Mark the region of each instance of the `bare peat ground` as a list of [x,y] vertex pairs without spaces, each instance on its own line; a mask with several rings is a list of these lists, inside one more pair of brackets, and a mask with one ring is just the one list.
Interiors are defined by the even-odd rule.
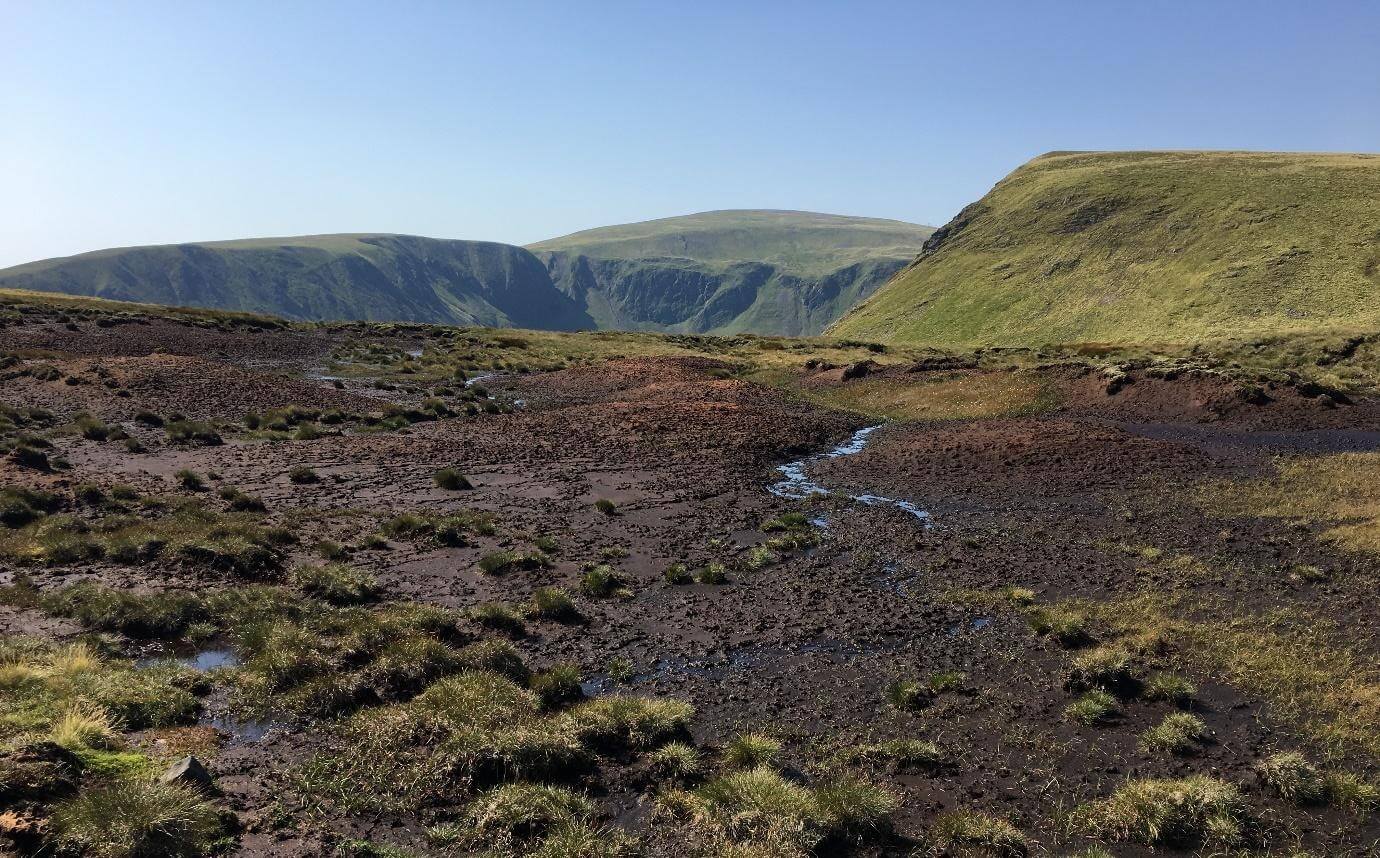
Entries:
[[[47,436],[53,470],[0,460],[0,484],[54,492],[66,513],[95,521],[73,488],[130,486],[142,497],[191,499],[231,516],[238,496],[261,500],[255,526],[285,528],[274,569],[251,573],[162,549],[131,563],[115,555],[0,559],[0,583],[13,585],[0,619],[6,638],[69,643],[101,626],[43,599],[83,580],[135,594],[232,590],[263,582],[303,590],[291,569],[329,557],[372,578],[377,590],[365,605],[412,601],[452,610],[444,641],[508,640],[532,672],[574,663],[585,695],[672,698],[694,706],[683,740],[702,751],[707,772],[679,782],[691,788],[734,765],[722,752],[740,733],[765,733],[784,746],[773,764],[790,781],[816,786],[848,770],[893,796],[881,816],[808,842],[818,854],[1377,854],[1376,801],[1298,803],[1261,783],[1256,770],[1271,754],[1299,750],[1318,767],[1375,779],[1374,712],[1348,712],[1362,723],[1342,737],[1324,728],[1331,711],[1289,709],[1267,682],[1244,681],[1230,652],[1214,661],[1164,616],[1210,635],[1214,623],[1292,613],[1323,620],[1363,666],[1377,663],[1375,560],[1321,538],[1325,523],[1214,511],[1204,486],[1264,479],[1285,459],[1380,448],[1380,407],[1366,400],[1330,409],[1287,392],[1268,404],[1241,406],[1230,390],[1196,388],[1200,380],[1138,378],[1113,393],[1078,372],[1046,372],[1055,405],[1017,414],[884,425],[860,453],[810,463],[808,473],[831,493],[797,501],[769,494],[779,464],[830,449],[876,419],[831,409],[737,377],[732,359],[634,356],[445,386],[445,409],[380,428],[361,417],[389,405],[416,410],[427,392],[396,368],[359,368],[337,385],[318,370],[342,350],[372,341],[396,352],[425,347],[412,330],[218,328],[165,319],[108,327],[39,314],[1,329],[6,407],[49,411],[30,430]],[[457,854],[538,849],[546,831],[535,824],[492,842],[441,837],[437,825],[471,823],[469,786],[419,812],[355,811],[305,794],[298,771],[318,754],[350,754],[329,736],[349,712],[404,703],[431,679],[397,692],[356,686],[333,713],[239,711],[234,666],[197,691],[201,733],[126,730],[118,742],[165,764],[193,742],[215,781],[213,802],[238,820],[225,851],[240,855]],[[591,798],[604,845],[541,854],[721,854],[727,838],[759,843],[759,854],[793,854],[759,827],[776,809],[702,806],[677,817],[656,796],[674,786],[638,749],[622,747],[563,781]],[[1177,844],[1116,830],[1089,810],[1130,782],[1207,774],[1239,790],[1229,809],[1188,810]],[[582,622],[526,616],[521,631],[487,628],[469,612],[485,602],[525,607],[540,587],[573,593]],[[1086,691],[1069,672],[1080,657],[1120,647],[1130,662],[1083,684],[1110,690],[1108,711],[1084,724],[1065,710]],[[490,512],[493,524],[450,539],[391,534],[368,543],[391,518]],[[294,407],[348,415],[315,437],[248,429],[244,415]],[[196,651],[181,635],[131,635],[106,627],[97,645],[113,658]],[[1201,718],[1206,732],[1175,752],[1142,747],[1140,736],[1179,710]],[[217,423],[223,444],[176,443],[139,413]],[[34,800],[5,822],[18,850],[39,848],[49,804]],[[136,440],[141,452],[65,429],[80,411]],[[934,759],[898,759],[856,751],[901,738],[935,743]],[[1180,705],[1142,692],[1155,671],[1172,671],[1194,685]],[[725,583],[669,583],[666,570],[723,567]],[[255,645],[220,627],[214,647],[250,664]],[[932,518],[848,499],[874,494],[914,502]],[[480,564],[503,551],[542,559],[485,572]],[[1046,610],[1074,616],[1064,633],[1038,633]],[[433,475],[456,467],[473,488],[441,489]],[[596,564],[613,572],[607,594],[586,580]],[[204,477],[206,490],[189,491],[175,474],[186,469]],[[857,381],[806,378],[828,391]],[[34,739],[10,723],[7,744]],[[621,828],[642,844],[613,846]]]

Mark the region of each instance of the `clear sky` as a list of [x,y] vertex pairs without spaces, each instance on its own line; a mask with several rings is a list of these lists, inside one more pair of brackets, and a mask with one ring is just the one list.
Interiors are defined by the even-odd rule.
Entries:
[[1199,148],[1380,151],[1380,3],[1372,2],[896,2],[363,2],[0,2],[0,266],[109,246],[305,233],[382,231],[524,243],[589,227],[719,208],[792,208],[941,224],[1027,158],[1054,149]]

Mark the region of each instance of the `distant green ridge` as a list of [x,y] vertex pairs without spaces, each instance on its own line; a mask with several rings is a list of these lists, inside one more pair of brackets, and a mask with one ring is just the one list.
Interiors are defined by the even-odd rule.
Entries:
[[1111,152],[1107,153],[1050,153],[1022,166],[933,235],[919,259],[829,329],[836,335],[893,342],[944,345],[1044,344],[1058,342],[1187,342],[1214,337],[1380,327],[1380,155],[1219,152]]
[[[0,271],[0,287],[172,305],[263,313],[301,320],[355,319],[390,320],[561,330],[600,328],[673,332],[795,334],[816,333],[880,285],[912,258],[931,230],[891,221],[789,212],[721,212],[658,221],[664,239],[670,222],[689,223],[682,246],[704,252],[704,259],[639,256],[626,238],[620,240],[630,256],[612,258],[579,252],[574,237],[549,241],[572,249],[538,254],[512,245],[385,234],[350,234],[238,240],[110,249],[27,264]],[[635,228],[646,234],[645,224],[606,228],[614,233]],[[730,258],[734,253],[760,252],[764,258]]]

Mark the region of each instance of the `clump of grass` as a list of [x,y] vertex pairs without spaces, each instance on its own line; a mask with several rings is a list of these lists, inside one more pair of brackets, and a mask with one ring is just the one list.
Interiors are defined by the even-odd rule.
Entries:
[[1197,693],[1197,688],[1191,681],[1179,674],[1163,671],[1152,674],[1146,681],[1141,696],[1149,700],[1161,700],[1171,702],[1179,706],[1186,706],[1190,704]]
[[142,858],[146,856],[193,856],[207,854],[212,843],[221,833],[220,814],[193,789],[176,783],[165,784],[136,778],[128,778],[90,788],[55,806],[51,819],[55,839],[62,847],[99,858]]
[[1105,691],[1097,689],[1086,692],[1066,707],[1065,714],[1071,719],[1088,726],[1093,726],[1110,722],[1117,714],[1116,698]]
[[690,705],[676,700],[609,695],[585,702],[562,714],[559,725],[587,746],[599,748],[619,748],[638,751],[651,749],[684,734],[694,711]]
[[107,749],[115,747],[120,737],[120,726],[110,712],[103,707],[82,699],[73,699],[51,723],[49,734],[53,742],[71,750],[88,748],[93,749]]
[[267,511],[266,505],[262,499],[248,494],[233,486],[223,486],[218,492],[218,496],[223,500],[225,500],[232,511],[262,513]]
[[773,737],[760,733],[743,733],[733,738],[723,749],[723,760],[726,766],[736,769],[753,769],[761,767],[775,767],[782,751],[782,743]]
[[844,762],[867,766],[887,766],[902,769],[912,769],[933,770],[947,763],[949,757],[938,744],[930,740],[900,738],[871,744],[858,745],[844,750],[841,755]]
[[307,594],[335,605],[353,605],[368,601],[376,597],[380,588],[372,575],[364,570],[338,563],[331,563],[326,565],[300,566],[293,573],[293,583]]
[[539,784],[513,783],[496,787],[478,796],[467,810],[467,818],[474,842],[503,850],[512,850],[519,844],[530,842],[558,829],[588,820],[594,814],[594,806],[587,798],[565,787]]
[[715,562],[711,562],[700,569],[696,576],[698,583],[706,585],[721,585],[728,582],[727,568],[721,563]]
[[510,605],[499,602],[490,602],[476,605],[470,609],[469,615],[477,624],[490,628],[506,632],[516,636],[520,636],[526,633],[525,621],[521,613]]
[[191,594],[174,591],[142,594],[105,587],[91,580],[86,580],[52,592],[42,598],[40,603],[44,609],[51,613],[76,619],[88,628],[122,633],[134,638],[169,638],[179,636],[192,624],[207,618],[206,608],[200,599]]
[[1029,841],[1022,832],[1005,819],[978,811],[963,809],[944,814],[937,818],[930,833],[932,839],[939,845],[952,849],[973,848],[998,856],[1026,856],[1030,848]]
[[216,446],[223,443],[223,439],[211,424],[203,422],[183,419],[166,423],[163,427],[169,440],[175,443],[196,444],[207,446]]
[[742,568],[751,571],[757,571],[772,565],[780,561],[780,557],[769,548],[762,546],[756,546],[748,551],[742,562]]
[[202,491],[206,489],[206,484],[203,478],[195,472],[189,469],[180,469],[174,475],[180,486],[189,491]]
[[533,616],[567,623],[580,621],[583,617],[571,596],[563,589],[556,587],[541,587],[533,590],[532,603],[530,611]]
[[1201,718],[1186,712],[1175,712],[1166,716],[1161,723],[1143,732],[1140,737],[1140,747],[1147,752],[1160,754],[1167,753],[1182,756],[1190,755],[1198,752],[1203,744],[1211,738],[1211,732]]
[[886,698],[889,703],[896,708],[905,711],[916,711],[926,706],[934,698],[934,693],[927,684],[916,680],[904,679],[897,679],[888,684],[886,691]]
[[966,674],[961,671],[942,671],[930,674],[926,681],[929,690],[935,695],[954,692],[961,690]]
[[111,428],[98,418],[89,414],[83,414],[76,417],[74,421],[74,426],[78,433],[85,439],[100,442],[107,440],[112,434]]
[[0,524],[8,528],[17,529],[37,521],[61,508],[61,502],[57,494],[16,486],[1,486],[0,491]]
[[588,570],[581,578],[580,585],[581,592],[591,597],[604,598],[611,596],[630,596],[626,581],[621,574],[608,565],[600,564]]
[[580,700],[584,695],[578,666],[567,663],[554,665],[546,670],[533,674],[529,682],[529,687],[546,708],[556,708]]
[[1062,647],[1073,648],[1088,645],[1094,639],[1087,628],[1087,618],[1079,612],[1063,607],[1038,607],[1029,610],[1026,615],[1030,626],[1037,634],[1054,637]]
[[[671,795],[670,802],[679,804],[699,822],[700,829],[721,843],[748,846],[751,854],[790,855],[810,853],[826,840],[848,837],[862,839],[884,828],[897,803],[894,794],[881,787],[847,776],[822,783],[812,789],[788,780],[772,769],[757,767],[721,775],[689,793]],[[738,851],[729,847],[728,854]]]
[[648,754],[649,772],[656,780],[685,784],[692,782],[701,777],[704,771],[702,756],[698,750],[684,742],[670,742]]
[[320,478],[314,469],[305,465],[297,465],[288,470],[288,478],[293,484],[304,485],[313,484],[319,482]]
[[512,551],[500,550],[487,553],[480,559],[478,566],[481,572],[490,575],[500,575],[517,570],[530,570],[537,569],[550,564],[550,560],[540,553],[532,553],[524,554]]
[[434,474],[434,481],[438,488],[450,491],[471,490],[473,486],[466,476],[454,468],[447,467],[436,470]]
[[618,506],[611,500],[601,498],[596,501],[594,505],[595,509],[606,516],[614,516],[618,514],[619,510]]
[[1116,840],[1134,840],[1153,846],[1192,847],[1202,844],[1231,847],[1243,844],[1254,822],[1248,804],[1238,788],[1219,779],[1204,775],[1194,775],[1181,779],[1142,779],[1126,782],[1110,798],[1081,807],[1074,816],[1087,833]]
[[1103,645],[1088,651],[1075,658],[1067,676],[1065,686],[1071,690],[1105,689],[1130,696],[1139,689],[1140,666],[1134,654],[1128,649],[1119,645]]
[[1281,752],[1273,755],[1256,766],[1256,774],[1262,785],[1275,794],[1301,805],[1322,804],[1327,800],[1326,782],[1322,773],[1299,752]]
[[664,577],[668,584],[679,586],[690,584],[693,579],[689,568],[683,563],[676,562],[669,565],[664,571]]

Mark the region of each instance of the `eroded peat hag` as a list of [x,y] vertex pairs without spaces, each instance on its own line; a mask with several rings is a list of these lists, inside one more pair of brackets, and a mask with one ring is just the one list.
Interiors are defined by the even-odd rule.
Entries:
[[[1380,651],[1372,620],[1380,459],[1364,441],[1380,428],[1380,409],[1360,386],[1323,401],[1307,379],[1251,369],[1237,354],[1117,358],[1068,352],[943,354],[816,339],[577,334],[400,325],[298,325],[246,317],[10,296],[5,302],[0,437],[0,766],[5,846],[26,855],[94,851],[83,834],[121,808],[142,808],[119,854],[352,855],[1140,855],[1174,849],[1208,853],[1362,855],[1377,841]],[[208,771],[209,787],[184,761],[174,788],[158,778],[189,755]]]

